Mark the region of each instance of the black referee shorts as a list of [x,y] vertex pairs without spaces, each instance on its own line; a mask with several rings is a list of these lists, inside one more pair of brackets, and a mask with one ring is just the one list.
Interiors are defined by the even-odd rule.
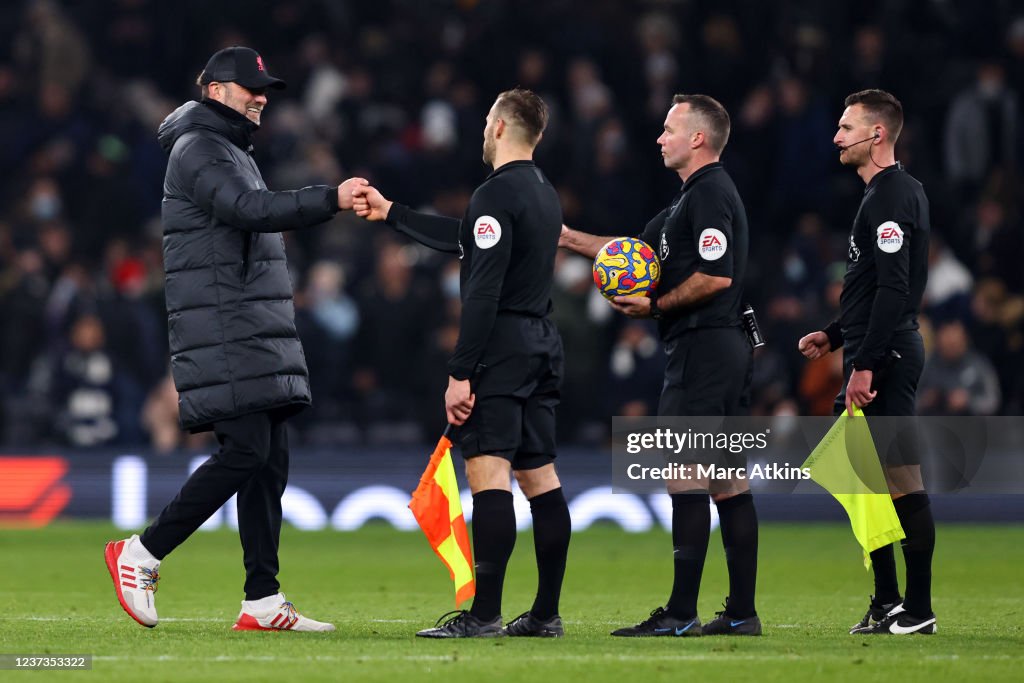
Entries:
[[688,331],[666,343],[667,360],[664,383],[658,409],[658,416],[730,416],[743,415],[749,412],[753,361],[752,350],[743,330],[738,327],[699,328]]
[[[920,465],[922,443],[913,417],[916,413],[916,394],[925,359],[923,341],[918,330],[895,332],[890,343],[886,363],[873,374],[872,389],[877,392],[875,398],[863,410],[866,416],[892,418],[870,422],[872,435],[881,460],[886,466]],[[839,416],[845,411],[846,386],[853,371],[852,362],[859,348],[860,338],[844,344],[844,382],[834,405],[834,415]],[[890,351],[895,351],[900,357],[892,356]],[[894,418],[909,418],[902,421]]]
[[476,402],[470,417],[460,429],[459,440],[463,456],[468,459],[480,455],[498,456],[509,460],[515,470],[536,469],[552,462],[556,458],[555,410],[560,400],[560,389],[564,372],[564,355],[560,336],[554,323],[547,319],[502,313],[497,317],[488,348],[480,362],[485,366],[473,383]]

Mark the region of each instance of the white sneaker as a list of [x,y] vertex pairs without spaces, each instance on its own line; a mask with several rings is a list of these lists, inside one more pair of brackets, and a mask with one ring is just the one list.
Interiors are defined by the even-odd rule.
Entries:
[[291,602],[287,601],[283,594],[279,593],[257,601],[242,601],[242,609],[236,622],[233,626],[233,630],[281,631],[318,632],[330,632],[335,631],[335,626],[329,623],[321,622],[305,617],[298,613]]
[[160,561],[151,555],[142,545],[137,534],[128,539],[108,542],[105,547],[104,554],[107,567],[113,581],[117,598],[125,612],[140,624],[151,628],[157,626],[158,620],[155,604],[155,596],[158,586]]

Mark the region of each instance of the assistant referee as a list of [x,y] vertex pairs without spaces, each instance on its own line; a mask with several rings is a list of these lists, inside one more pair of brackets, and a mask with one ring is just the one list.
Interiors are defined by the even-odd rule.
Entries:
[[[433,248],[460,255],[462,313],[457,348],[448,364],[449,384],[445,399],[449,423],[461,426],[459,437],[473,500],[473,534],[477,591],[471,609],[416,635],[433,638],[451,638],[500,636],[557,637],[564,634],[558,607],[571,530],[569,511],[555,468],[555,409],[559,402],[564,360],[561,337],[549,317],[555,257],[562,223],[562,209],[555,188],[531,159],[548,121],[547,108],[541,98],[528,90],[514,89],[500,94],[487,114],[482,159],[494,170],[473,194],[462,221],[416,212],[384,198],[374,187],[362,188],[355,201],[356,213],[371,220],[384,220],[400,231]],[[511,471],[531,505],[538,573],[538,591],[532,607],[503,628],[500,612],[504,575],[517,535],[510,481]]]
[[[649,221],[640,238],[657,249],[663,270],[656,297],[616,297],[613,305],[626,316],[657,319],[668,357],[658,416],[729,416],[743,414],[749,405],[749,388],[752,372],[752,351],[741,326],[742,285],[747,263],[749,233],[745,209],[736,188],[719,159],[729,137],[730,119],[722,104],[707,95],[675,95],[658,141],[666,167],[676,172],[684,184],[671,205]],[[618,629],[613,636],[761,635],[761,625],[754,606],[758,533],[757,517],[747,480],[697,480],[668,482],[673,507],[674,583],[669,601],[636,626]],[[709,491],[718,506],[731,589],[723,612],[702,628],[697,615],[697,598],[710,535]],[[560,245],[592,258],[609,239],[563,227]]]
[[[924,365],[924,350],[917,319],[926,282],[930,227],[929,204],[921,184],[896,161],[894,147],[903,125],[903,105],[891,94],[881,90],[866,90],[848,95],[834,140],[843,164],[854,168],[866,186],[849,238],[847,268],[840,300],[840,317],[824,329],[805,336],[799,341],[799,351],[812,360],[843,347],[845,385],[836,400],[835,414],[860,406],[867,416],[907,417],[915,415],[917,386]],[[899,596],[893,547],[889,545],[871,553],[876,592],[863,619],[849,633],[934,634],[936,620],[931,605],[931,564],[935,541],[934,522],[922,478],[919,453],[913,446],[886,454],[885,475],[905,537],[902,544],[906,567],[906,599]],[[911,420],[903,428],[914,429]]]

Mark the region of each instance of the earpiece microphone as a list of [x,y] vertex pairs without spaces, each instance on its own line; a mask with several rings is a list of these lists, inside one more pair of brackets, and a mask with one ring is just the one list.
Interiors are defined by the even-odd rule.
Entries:
[[[872,136],[844,146],[836,144],[836,148],[841,152],[863,143],[866,142],[880,139],[881,135],[879,130],[875,130]],[[888,168],[888,166],[881,166],[874,160],[871,147],[869,147],[868,156],[872,164],[873,164],[880,169]],[[898,161],[896,165],[898,166]]]
[[854,146],[870,141],[877,139],[881,136],[879,131],[875,131],[872,136],[850,144],[843,146],[836,144],[837,149],[842,150],[848,149]]

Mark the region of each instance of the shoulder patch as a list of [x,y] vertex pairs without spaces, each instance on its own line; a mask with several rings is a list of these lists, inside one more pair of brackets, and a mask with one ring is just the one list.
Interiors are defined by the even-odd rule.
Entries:
[[727,239],[723,232],[714,228],[706,228],[701,233],[698,242],[698,252],[701,258],[707,261],[713,261],[723,257],[728,248]]
[[892,254],[898,252],[903,245],[904,239],[904,234],[898,223],[891,221],[887,221],[878,226],[877,231],[877,246],[884,252]]
[[473,230],[474,240],[477,247],[481,249],[488,249],[496,245],[501,240],[501,224],[494,218],[487,215],[482,215],[475,221]]

